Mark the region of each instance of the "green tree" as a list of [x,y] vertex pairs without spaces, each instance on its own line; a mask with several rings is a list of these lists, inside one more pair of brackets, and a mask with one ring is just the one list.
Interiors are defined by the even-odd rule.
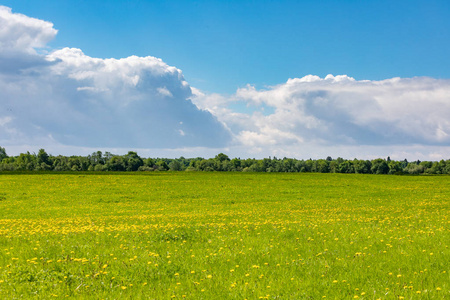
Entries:
[[372,163],[368,160],[359,160],[355,159],[353,162],[355,173],[362,174],[367,174],[371,173],[371,169]]
[[164,171],[169,170],[169,167],[165,160],[159,159],[156,163],[157,170]]
[[21,153],[17,159],[15,160],[16,170],[28,170],[30,171],[35,169],[36,161],[36,156],[28,152],[26,153]]
[[348,160],[345,160],[339,164],[337,168],[337,172],[342,173],[355,173],[355,170],[352,162]]
[[215,156],[215,160],[222,162],[226,160],[229,161],[230,161],[230,159],[226,154],[220,153],[219,154]]
[[96,151],[98,152],[94,152],[90,155],[88,157],[89,160],[91,165],[96,166],[94,165],[100,164],[104,165],[105,163],[105,158],[103,157],[103,153],[100,151]]
[[238,171],[242,170],[241,165],[241,160],[238,158],[233,158],[231,161],[232,166],[234,170]]
[[372,165],[371,170],[373,174],[388,174],[389,170],[389,168],[388,163],[384,160],[380,158],[372,161]]
[[8,158],[8,154],[7,156],[5,148],[1,147],[0,148],[0,163],[1,161],[2,163],[3,159]]
[[144,165],[144,164],[143,160],[139,157],[137,153],[132,151],[129,151],[127,155],[124,156],[124,160],[126,164],[126,171],[136,171],[140,168],[139,167]]
[[40,149],[38,152],[37,157],[37,164],[39,164],[39,165],[43,163],[48,164],[46,165],[50,164],[49,157],[49,156],[44,149]]
[[144,160],[144,166],[146,166],[150,168],[153,168],[155,166],[155,162],[154,159],[150,158],[148,158]]
[[389,172],[387,173],[392,174],[401,174],[403,170],[401,166],[401,162],[391,160],[391,161],[388,162]]
[[106,169],[109,171],[125,171],[127,167],[126,163],[123,157],[118,155],[115,155],[108,161],[106,165]]
[[413,163],[409,163],[403,170],[405,172],[409,174],[420,174],[424,172],[424,166],[421,164],[416,164],[414,161]]
[[70,170],[69,166],[68,165],[68,157],[59,155],[53,158],[52,167],[54,171],[66,171]]
[[169,163],[169,169],[172,171],[180,171],[182,170],[182,166],[180,162],[176,160],[174,160]]
[[330,162],[324,159],[320,159],[315,161],[314,160],[313,166],[311,171],[314,172],[325,173],[329,173],[330,170],[329,165]]

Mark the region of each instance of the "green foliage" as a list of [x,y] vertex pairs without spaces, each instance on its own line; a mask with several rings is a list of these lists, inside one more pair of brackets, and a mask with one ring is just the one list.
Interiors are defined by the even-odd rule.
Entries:
[[176,160],[173,160],[173,161],[169,163],[169,167],[171,171],[180,171],[182,170],[182,166],[180,162]]
[[0,162],[4,161],[2,160],[8,158],[8,154],[7,156],[5,148],[1,147],[0,148]]
[[388,164],[385,160],[381,159],[376,159],[372,161],[372,163],[371,170],[373,174],[388,174],[389,170],[389,168]]
[[81,156],[56,156],[48,155],[44,149],[40,149],[37,155],[27,152],[14,157],[8,157],[4,148],[0,148],[0,171],[119,171],[123,172],[146,171],[201,171],[212,172],[216,171],[225,172],[300,172],[378,174],[450,174],[450,160],[442,160],[438,162],[425,161],[408,162],[406,159],[402,161],[393,161],[389,156],[386,160],[380,158],[372,160],[347,160],[339,157],[335,160],[329,156],[325,159],[311,160],[300,160],[284,157],[283,159],[273,158],[256,159],[252,158],[244,159],[236,158],[230,159],[225,153],[220,153],[213,158],[205,159],[200,157],[194,158],[187,158],[181,157],[177,159],[165,158],[142,158],[133,150],[124,155],[116,155],[106,152],[97,151],[85,157]]

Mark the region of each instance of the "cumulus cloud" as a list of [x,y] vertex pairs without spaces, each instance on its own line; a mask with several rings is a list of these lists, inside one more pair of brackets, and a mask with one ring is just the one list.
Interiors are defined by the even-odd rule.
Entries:
[[[234,132],[234,137],[237,145],[243,145],[253,148],[254,152],[282,153],[284,149],[291,154],[300,152],[304,149],[337,148],[342,152],[343,147],[351,148],[355,152],[356,147],[380,147],[380,153],[392,146],[407,148],[416,145],[439,147],[448,147],[450,143],[450,81],[423,77],[409,78],[395,78],[378,81],[358,80],[345,75],[335,76],[329,75],[324,78],[310,75],[301,78],[289,79],[286,83],[258,90],[251,85],[238,89],[236,93],[226,99],[215,95],[208,95],[197,91],[194,101],[199,106],[206,107],[208,103],[213,103],[211,111]],[[243,113],[244,109],[231,109],[237,102],[253,108],[252,113]],[[264,113],[264,107],[272,107],[272,113]]]
[[0,73],[4,73],[8,72],[13,73],[36,66],[49,64],[44,57],[36,53],[36,48],[43,48],[51,40],[56,36],[57,32],[52,23],[28,17],[22,14],[12,13],[11,9],[4,6],[0,6]]
[[0,90],[2,91],[0,117],[0,141],[3,145],[56,143],[86,147],[157,147],[161,148],[184,147],[218,147],[226,145],[230,137],[228,130],[209,112],[200,109],[191,102],[192,91],[179,69],[168,65],[158,58],[133,56],[120,59],[104,59],[87,56],[80,49],[66,48],[43,54],[37,53],[36,48],[43,47],[58,33],[51,23],[14,13],[8,7],[0,7]]

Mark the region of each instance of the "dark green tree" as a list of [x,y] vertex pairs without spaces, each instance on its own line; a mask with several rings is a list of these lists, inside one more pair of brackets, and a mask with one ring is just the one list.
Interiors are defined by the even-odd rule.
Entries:
[[229,161],[230,161],[230,159],[226,154],[220,153],[219,154],[215,156],[215,160],[222,162],[226,160]]
[[355,170],[352,162],[348,160],[345,160],[339,164],[337,168],[337,172],[342,173],[355,173]]
[[104,165],[105,163],[105,158],[103,157],[103,153],[100,151],[96,151],[98,152],[94,152],[90,155],[88,157],[89,160],[91,165],[96,166],[94,165],[100,164]]
[[379,158],[372,161],[372,163],[371,172],[374,174],[388,174],[389,170],[389,167],[387,162],[383,159]]
[[161,171],[165,171],[169,170],[169,167],[165,160],[159,159],[156,163],[157,170]]
[[144,165],[144,164],[143,160],[139,157],[137,153],[132,151],[129,151],[127,155],[124,156],[124,160],[126,164],[126,171],[136,171],[140,168],[139,167]]
[[106,169],[109,171],[124,171],[127,169],[127,165],[126,162],[122,156],[116,155],[110,158],[106,164]]
[[353,162],[355,173],[362,174],[370,174],[371,172],[372,163],[368,160],[359,160],[355,159]]
[[3,159],[8,158],[8,154],[7,156],[5,148],[1,147],[0,148],[0,163],[1,161],[2,163]]
[[39,149],[38,153],[36,159],[37,157],[37,164],[42,165],[40,164],[44,163],[48,165],[50,164],[49,157],[49,156],[44,149]]

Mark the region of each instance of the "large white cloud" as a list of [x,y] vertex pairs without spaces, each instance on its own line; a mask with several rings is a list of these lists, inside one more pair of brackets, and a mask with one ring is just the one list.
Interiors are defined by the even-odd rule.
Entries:
[[[254,153],[300,156],[306,157],[305,148],[314,156],[327,151],[357,156],[365,156],[363,148],[373,154],[377,148],[380,153],[414,153],[418,156],[432,158],[448,156],[450,147],[450,80],[441,80],[422,77],[401,79],[397,78],[378,81],[358,81],[345,75],[337,76],[328,75],[324,78],[310,75],[301,78],[289,79],[286,83],[264,89],[258,89],[249,85],[240,89],[232,96],[208,95],[196,90],[194,102],[200,107],[207,108],[229,127],[233,130],[236,145],[244,145]],[[417,153],[417,149],[421,149],[422,154]]]
[[226,145],[230,137],[228,130],[208,112],[198,109],[189,99],[192,95],[190,85],[184,80],[181,70],[167,65],[159,58],[133,56],[121,59],[101,59],[87,56],[80,49],[66,48],[43,54],[38,53],[35,49],[46,45],[56,34],[53,24],[11,12],[10,8],[0,7],[0,88],[1,92],[0,129],[0,141],[3,145],[32,144],[44,145],[49,143],[80,146],[101,147],[159,147],[169,148],[173,147],[214,146],[218,147]]
[[4,6],[0,6],[0,72],[4,73],[9,72],[13,72],[26,69],[35,66],[48,64],[44,57],[37,54],[36,48],[42,48],[57,35],[57,30],[53,28],[53,24],[49,22],[28,17],[22,14],[12,13],[10,8]]
[[2,52],[23,52],[31,54],[35,54],[35,48],[43,47],[56,36],[57,30],[53,28],[53,24],[39,19],[31,18],[21,14],[13,13],[10,8],[4,6],[0,6],[0,48]]

